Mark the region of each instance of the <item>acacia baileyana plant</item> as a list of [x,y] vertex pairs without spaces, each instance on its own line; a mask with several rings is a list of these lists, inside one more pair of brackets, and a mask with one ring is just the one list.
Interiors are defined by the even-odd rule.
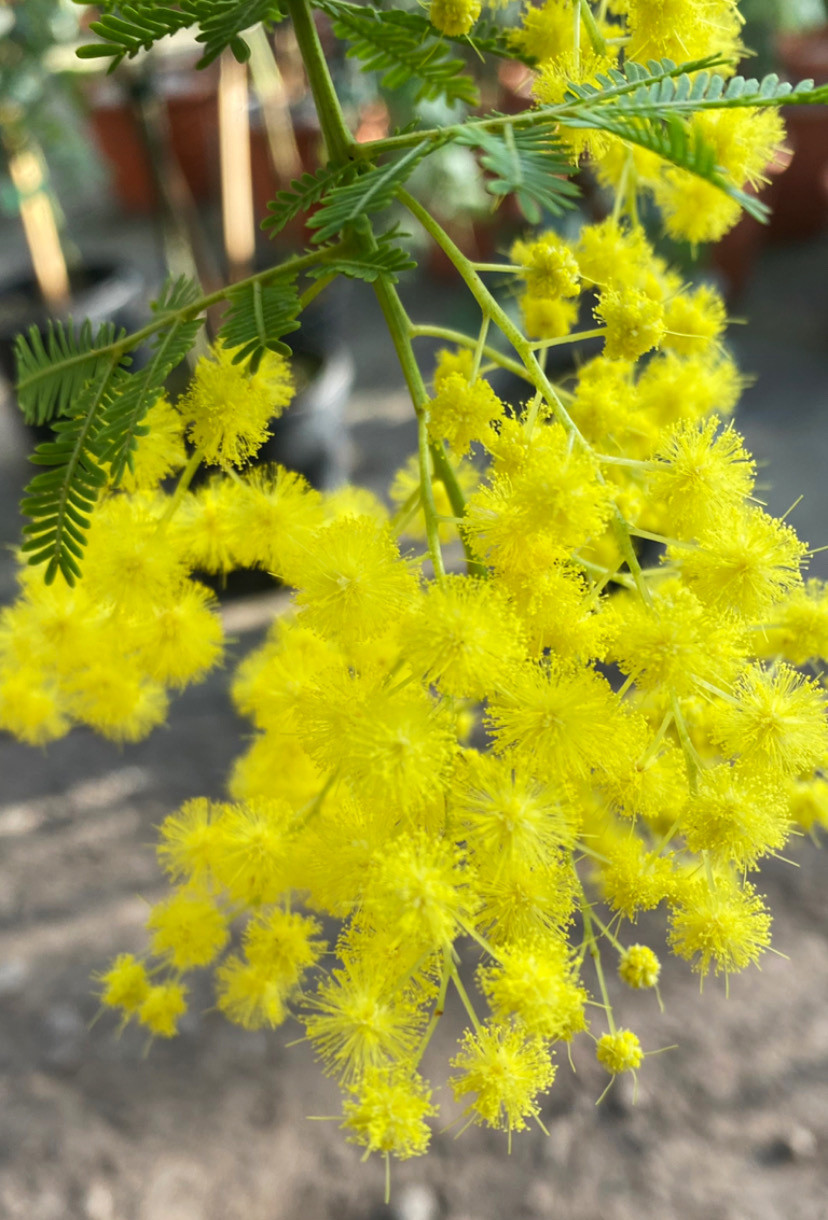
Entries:
[[[516,6],[512,24],[482,20],[479,0],[432,0],[430,11],[329,0],[188,1],[178,6],[107,4],[84,54],[123,59],[181,26],[198,26],[207,62],[226,47],[243,59],[245,27],[291,20],[323,128],[329,160],[273,200],[267,225],[274,231],[303,211],[315,235],[306,252],[206,298],[184,279],[166,287],[150,323],[134,336],[60,323],[19,340],[19,398],[27,419],[56,429],[32,458],[43,470],[28,486],[19,600],[2,614],[1,725],[38,746],[83,723],[116,741],[136,741],[165,720],[168,696],[220,663],[223,631],[212,594],[190,574],[258,566],[294,589],[292,609],[236,671],[232,695],[256,732],[232,770],[225,803],[196,796],[162,823],[158,856],[173,889],[149,914],[147,955],[121,954],[100,979],[102,1003],[159,1038],[172,1036],[187,1005],[190,972],[212,970],[218,1009],[246,1029],[300,1021],[325,1070],[341,1081],[346,1138],[389,1159],[425,1153],[438,1104],[419,1067],[453,987],[469,1022],[451,1061],[450,1086],[470,1122],[518,1132],[539,1115],[559,1044],[588,1036],[609,1076],[638,1070],[647,1051],[614,1014],[604,977],[611,967],[630,988],[656,987],[660,960],[630,929],[639,912],[664,906],[669,948],[702,975],[739,972],[770,946],[770,915],[752,880],[762,858],[781,851],[792,832],[828,823],[824,688],[801,667],[828,654],[828,591],[802,575],[809,547],[753,497],[755,465],[730,421],[743,381],[725,346],[726,308],[712,287],[690,287],[656,254],[637,218],[644,197],[674,238],[709,242],[761,207],[753,191],[784,136],[777,106],[826,101],[826,90],[736,77],[741,19],[734,0],[556,0]],[[309,301],[340,274],[368,281],[379,299],[418,420],[419,451],[392,481],[393,515],[367,491],[349,487],[322,495],[286,469],[248,466],[292,392],[286,337]],[[516,194],[530,222],[573,206],[576,168],[586,163],[615,197],[611,215],[566,241],[554,231],[528,231],[502,263],[473,264],[405,187],[416,165],[453,140],[478,151],[494,195]],[[466,60],[512,57],[532,71],[535,106],[517,116],[483,116],[358,144],[346,127],[318,40],[314,9],[387,84],[414,77],[421,97],[476,103]],[[380,217],[396,200],[446,253],[480,309],[479,332],[467,335],[410,320],[394,287],[412,261]],[[164,398],[165,378],[192,348],[208,305],[228,303],[220,337],[177,403]],[[604,350],[560,385],[544,371],[547,349],[600,335]],[[526,383],[525,406],[507,410],[487,378],[504,367]],[[487,287],[491,273],[512,279],[523,319],[519,327]],[[435,370],[422,371],[415,346],[423,335],[446,341]],[[662,543],[660,560],[643,569],[636,550],[639,538]],[[465,556],[464,570],[447,571],[443,549],[459,536]],[[151,358],[132,372],[128,353],[148,342]],[[340,920],[339,941],[326,943],[321,917]],[[189,482],[201,463],[216,472],[193,492]],[[461,963],[477,969],[474,995],[461,982]],[[596,325],[574,331],[586,303]],[[161,483],[181,471],[172,495]]]

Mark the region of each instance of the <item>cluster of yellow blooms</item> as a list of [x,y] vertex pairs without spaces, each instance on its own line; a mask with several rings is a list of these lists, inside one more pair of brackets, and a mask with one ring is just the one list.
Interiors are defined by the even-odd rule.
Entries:
[[[174,889],[148,916],[148,955],[121,954],[101,978],[102,1002],[157,1036],[172,1036],[188,1002],[188,972],[212,969],[219,1010],[243,1028],[275,1027],[293,1016],[344,1093],[343,1128],[368,1151],[405,1157],[425,1152],[436,1105],[420,1064],[453,986],[469,1016],[448,1082],[468,1121],[515,1132],[540,1119],[542,1096],[555,1077],[554,1047],[585,1032],[610,1077],[639,1068],[644,1052],[634,1032],[614,1024],[599,951],[616,953],[619,978],[633,989],[657,986],[660,961],[649,946],[621,942],[623,922],[663,905],[671,950],[701,974],[731,974],[756,961],[770,941],[770,914],[747,876],[794,833],[828,825],[828,722],[822,685],[801,668],[828,653],[828,588],[802,578],[809,548],[754,497],[755,465],[729,420],[743,382],[723,343],[726,311],[715,289],[687,287],[630,220],[587,225],[574,243],[550,233],[518,242],[511,252],[527,334],[537,346],[571,338],[583,300],[592,299],[604,350],[518,415],[497,398],[478,349],[441,352],[426,415],[432,444],[444,447],[467,497],[464,518],[454,517],[441,482],[424,498],[415,463],[399,470],[390,489],[397,513],[354,487],[322,495],[282,467],[241,469],[291,395],[287,362],[272,354],[254,374],[222,350],[202,359],[182,400],[155,404],[126,486],[109,492],[95,510],[82,578],[74,588],[23,568],[20,599],[0,616],[0,726],[37,745],[84,723],[117,741],[136,741],[165,719],[167,692],[199,679],[222,657],[222,629],[215,601],[193,573],[261,567],[294,590],[292,608],[234,674],[233,698],[256,732],[232,771],[226,803],[196,797],[163,821],[158,857]],[[727,0],[625,0],[622,12],[638,54],[686,56],[739,37],[735,6]],[[442,541],[462,537],[474,560],[468,573],[431,574],[420,548],[428,500],[437,508]],[[539,60],[573,33],[568,0],[528,9],[520,38]],[[187,464],[186,436],[220,471],[194,490],[162,491],[162,480]],[[479,957],[476,1003],[460,978],[460,949]],[[642,571],[631,538],[661,542],[660,561]],[[478,6],[434,2],[448,31]],[[716,123],[738,145],[736,112],[721,111]],[[652,187],[670,217],[669,191],[686,189],[659,178]],[[584,892],[588,884],[612,912],[604,924]],[[342,921],[336,946],[326,943],[321,918]],[[582,975],[585,961],[597,964],[598,1003]]]

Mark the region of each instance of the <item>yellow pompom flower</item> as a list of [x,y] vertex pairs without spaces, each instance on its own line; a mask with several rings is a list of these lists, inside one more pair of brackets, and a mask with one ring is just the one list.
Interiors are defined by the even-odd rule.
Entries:
[[740,507],[720,512],[716,525],[700,533],[698,548],[668,547],[670,562],[680,569],[682,578],[711,610],[732,612],[747,619],[767,615],[774,604],[802,582],[801,569],[809,550],[792,528],[757,507]]
[[162,686],[146,680],[138,664],[129,658],[110,655],[91,662],[76,671],[66,683],[68,706],[75,717],[108,739],[119,742],[137,742],[166,720],[169,702]]
[[511,946],[520,942],[546,938],[565,929],[572,921],[576,906],[577,882],[569,853],[551,851],[543,863],[533,865],[520,858],[510,860],[476,855],[474,861],[476,869],[474,891],[481,904],[477,912],[477,923],[493,945]]
[[737,0],[623,0],[631,42],[626,52],[635,62],[644,63],[652,59],[671,58],[678,63],[702,58],[714,52],[736,63],[741,58],[739,39],[742,20],[737,7]]
[[470,892],[468,875],[464,872],[462,852],[445,840],[433,839],[421,832],[395,838],[389,848],[382,847],[377,853],[363,892],[363,910],[373,925],[382,928],[396,940],[435,950],[452,943],[472,916],[474,901]]
[[652,358],[637,379],[637,400],[643,416],[659,427],[664,427],[683,419],[699,421],[714,411],[721,415],[730,415],[736,406],[744,388],[744,381],[732,359],[725,355],[695,354],[684,358],[673,352],[662,352]]
[[9,732],[19,740],[33,746],[40,746],[64,736],[70,729],[69,705],[54,676],[37,665],[22,663],[0,664],[0,729]]
[[338,652],[332,645],[292,617],[277,617],[272,624],[264,644],[247,655],[238,667],[234,675],[231,691],[234,703],[240,712],[251,719],[257,728],[285,733],[301,728],[301,720],[296,719],[297,699],[301,692],[314,684],[338,658]]
[[422,1007],[426,997],[398,987],[388,987],[387,958],[369,959],[363,956],[350,958],[342,969],[334,969],[319,985],[315,993],[304,997],[307,1010],[303,1017],[307,1036],[324,1064],[326,1073],[338,1075],[347,1085],[362,1078],[367,1070],[381,1068],[391,1063],[404,1064],[415,1050],[426,1019]]
[[252,907],[275,901],[292,884],[291,859],[291,827],[294,817],[293,810],[286,802],[273,799],[226,806],[221,819],[221,849],[212,865],[212,873],[217,883],[224,888],[232,899]]
[[762,855],[779,852],[786,843],[792,827],[785,792],[743,767],[734,768],[725,764],[703,770],[696,792],[691,795],[682,812],[680,828],[689,849],[694,852],[709,851],[714,859],[724,864],[731,863],[740,870],[753,869]]
[[789,814],[792,821],[804,831],[816,839],[815,828],[828,829],[828,780],[818,777],[813,779],[801,780],[791,780],[788,788],[789,806]]
[[151,950],[156,957],[163,959],[177,971],[185,971],[209,965],[227,944],[229,934],[226,916],[216,905],[210,893],[201,886],[189,884],[180,888],[169,898],[153,907],[147,920],[147,929],[152,933]]
[[430,0],[429,19],[432,25],[442,33],[454,37],[468,34],[479,17],[481,9],[481,0]]
[[215,972],[217,1007],[232,1022],[246,1029],[276,1028],[282,1024],[288,1015],[285,1005],[284,986],[267,963],[249,963],[234,955],[227,958]]
[[596,1056],[600,1064],[612,1075],[617,1075],[627,1071],[634,1071],[642,1064],[644,1055],[639,1039],[631,1030],[621,1029],[603,1035],[598,1041],[596,1047]]
[[234,350],[216,344],[209,357],[200,357],[188,390],[178,404],[180,412],[188,423],[188,436],[207,462],[227,469],[243,466],[259,449],[270,434],[269,421],[279,416],[291,400],[293,393],[289,364],[283,356],[268,351],[256,373],[250,373],[245,363],[233,364]]
[[718,875],[712,888],[705,879],[688,881],[683,886],[670,916],[669,944],[678,956],[692,962],[693,970],[705,977],[713,967],[715,975],[739,972],[757,960],[770,943],[771,916],[751,885],[740,886],[729,875]]
[[733,688],[733,698],[716,704],[711,717],[713,737],[729,757],[738,756],[743,766],[763,771],[792,774],[809,772],[824,762],[828,753],[828,720],[825,691],[816,681],[801,674],[787,664],[768,669],[760,665],[751,665],[740,677]]
[[416,594],[417,583],[411,568],[401,557],[397,546],[389,530],[370,518],[359,517],[342,519],[325,527],[314,536],[312,547],[306,558],[295,602],[302,611],[302,623],[324,636],[349,642],[368,640],[383,633],[390,619],[406,610]]
[[132,954],[125,953],[117,955],[108,971],[104,972],[99,979],[102,986],[101,1001],[105,1006],[120,1009],[128,1016],[133,1015],[143,1004],[150,990],[150,983],[145,964]]
[[488,691],[496,688],[504,665],[520,660],[525,655],[521,627],[515,612],[499,589],[490,582],[459,575],[450,575],[441,584],[430,587],[416,613],[408,620],[404,634],[404,653],[413,670],[438,686],[442,692],[456,697],[482,699]]
[[715,525],[722,512],[731,512],[743,504],[753,491],[755,471],[754,461],[744,448],[742,438],[730,427],[720,430],[720,419],[714,415],[701,424],[689,421],[680,422],[668,434],[655,457],[661,463],[651,476],[650,485],[653,496],[663,503],[666,519],[675,536],[697,536],[708,528]]
[[525,333],[529,339],[549,339],[562,338],[570,334],[577,320],[578,314],[577,302],[560,298],[556,299],[543,298],[523,294],[519,300],[523,317]]
[[488,442],[493,423],[504,416],[504,406],[487,381],[479,378],[470,384],[461,373],[448,373],[441,378],[439,388],[428,406],[429,420],[428,424],[429,434],[435,442],[446,441],[457,454],[465,454],[473,441]]
[[757,633],[756,650],[758,655],[770,658],[781,656],[794,665],[805,665],[808,661],[828,657],[828,593],[825,582],[813,579],[807,581],[802,588],[794,589],[784,601],[774,607],[770,615],[772,621],[761,633]]
[[[520,27],[510,33],[512,43],[519,51],[543,64],[547,61],[554,60],[572,51],[574,44],[574,11],[571,0],[545,0],[541,5],[527,5],[523,7]],[[588,45],[588,35],[582,24],[581,34],[584,46]]]
[[622,290],[608,289],[601,291],[595,311],[596,318],[606,327],[605,354],[608,359],[634,360],[662,344],[666,334],[664,309],[660,302],[638,289],[626,287]]
[[163,395],[151,406],[138,430],[140,434],[131,461],[118,485],[127,492],[155,490],[163,480],[183,467],[188,459],[184,439],[184,419]]
[[638,912],[653,909],[674,893],[675,875],[671,859],[647,850],[643,841],[638,835],[630,833],[610,846],[602,848],[607,860],[600,865],[600,882],[607,904],[633,921]]
[[206,881],[217,864],[224,844],[224,829],[223,814],[226,807],[214,804],[205,798],[194,798],[184,803],[178,812],[167,816],[160,827],[161,840],[157,849],[158,860],[173,880],[188,879],[197,883]]
[[533,297],[553,299],[575,297],[580,293],[580,272],[578,262],[570,246],[554,232],[549,232],[530,242],[521,240],[513,244],[510,254],[512,262],[522,267],[522,274],[525,281],[528,294]]
[[655,953],[647,946],[639,944],[633,944],[622,953],[618,969],[619,976],[626,985],[634,989],[644,989],[656,987],[658,982],[661,968],[659,960]]
[[460,1074],[448,1080],[456,1099],[461,1100],[473,1093],[473,1097],[466,1108],[465,1113],[474,1123],[512,1132],[525,1130],[528,1118],[538,1118],[540,1113],[538,1095],[546,1091],[553,1083],[556,1070],[544,1039],[519,1028],[493,1021],[475,1032],[467,1030],[462,1039],[460,1052],[451,1060],[451,1064]]
[[685,355],[705,352],[715,345],[724,331],[727,321],[725,302],[717,290],[708,285],[702,285],[693,291],[681,293],[668,302],[665,311],[665,324],[667,331],[664,341],[664,347]]
[[314,545],[314,536],[324,523],[324,510],[320,495],[310,487],[304,478],[279,466],[257,469],[245,475],[237,489],[233,504],[231,549],[238,564],[245,567],[261,567],[293,585],[301,578],[307,555]]
[[116,495],[103,503],[95,514],[84,561],[83,585],[91,599],[102,605],[110,604],[120,611],[141,616],[156,607],[176,600],[186,574],[184,561],[175,548],[163,544],[159,534],[159,518],[148,500]]
[[188,990],[186,986],[178,982],[170,981],[151,986],[138,1010],[138,1020],[155,1036],[172,1037],[176,1035],[179,1018],[186,1012]]
[[130,622],[128,632],[136,651],[138,663],[149,678],[175,688],[182,688],[188,683],[200,679],[221,660],[223,649],[223,631],[217,603],[211,591],[197,582],[186,580],[180,588],[174,602],[156,606],[144,616]]
[[251,965],[264,967],[286,992],[297,984],[306,970],[315,964],[326,949],[326,943],[319,939],[322,929],[320,923],[311,917],[277,908],[265,912],[249,921],[244,932],[244,952]]
[[343,1122],[339,1125],[348,1133],[347,1141],[366,1148],[366,1153],[377,1152],[403,1159],[424,1154],[427,1150],[431,1133],[426,1119],[439,1113],[431,1101],[432,1091],[423,1079],[404,1067],[369,1067],[356,1084],[351,1085],[343,1106]]
[[264,733],[254,735],[247,751],[235,760],[228,779],[227,792],[233,801],[253,802],[261,798],[276,798],[285,800],[298,810],[317,795],[326,779],[304,749],[303,740],[295,733],[272,729]]
[[558,848],[574,846],[577,816],[565,792],[534,776],[525,768],[515,768],[511,759],[470,750],[463,752],[457,764],[449,798],[452,817],[457,823],[459,834],[475,857],[499,861],[518,860],[534,866],[544,864]]
[[670,165],[663,172],[654,192],[656,201],[662,214],[666,231],[673,240],[696,244],[719,241],[737,223],[741,215],[740,204],[716,186],[697,176]]
[[184,496],[167,528],[167,534],[174,549],[190,567],[203,572],[225,574],[240,565],[235,549],[238,539],[236,524],[236,506],[240,495],[238,483],[218,475],[194,492]]
[[480,986],[490,1005],[495,1019],[505,1024],[514,1016],[530,1034],[547,1039],[568,1041],[587,1027],[584,1009],[587,998],[586,991],[577,983],[577,972],[570,959],[566,942],[548,939],[513,946],[504,951],[497,965],[479,971]]

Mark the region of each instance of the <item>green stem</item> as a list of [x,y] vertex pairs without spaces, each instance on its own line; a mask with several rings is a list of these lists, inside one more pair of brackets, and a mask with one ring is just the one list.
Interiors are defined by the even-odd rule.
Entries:
[[444,964],[440,987],[432,1015],[421,1042],[415,1055],[412,1064],[413,1069],[417,1068],[444,1012],[447,992],[453,969],[453,964],[449,948],[444,948]]
[[591,9],[588,0],[580,0],[580,18],[584,23],[594,51],[598,55],[605,56],[607,52],[606,42],[601,33]]
[[605,1009],[610,1033],[614,1034],[616,1030],[611,1004],[602,965],[600,951],[593,927],[593,918],[587,902],[584,895],[581,905],[582,916],[584,923],[585,939],[587,943],[588,951],[593,961],[598,981],[599,988]]
[[[412,325],[409,332],[411,338],[422,338],[426,337],[442,339],[448,342],[474,349],[477,343],[476,338],[459,331],[435,325]],[[484,345],[483,352],[487,359],[524,380],[529,380],[526,369],[518,362],[504,355],[490,346]]]
[[451,966],[451,976],[458,994],[469,1017],[471,1023],[476,1033],[481,1033],[481,1024],[475,1012],[465,988],[460,978],[456,964],[452,961]]
[[286,0],[286,7],[293,24],[294,30],[315,104],[330,163],[340,165],[350,161],[357,146],[346,126],[314,21],[312,10],[307,0]]
[[194,451],[182,472],[180,476],[174,492],[166,509],[158,524],[158,533],[162,532],[175,513],[189,487],[194,476],[202,462],[204,453],[203,447]]
[[418,412],[418,453],[421,494],[429,552],[437,581],[442,581],[446,575],[439,535],[439,521],[434,496],[432,460],[428,431],[429,413],[426,408]]

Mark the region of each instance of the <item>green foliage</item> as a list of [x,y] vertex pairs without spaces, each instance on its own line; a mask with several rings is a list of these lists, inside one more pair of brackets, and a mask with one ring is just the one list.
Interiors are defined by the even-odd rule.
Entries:
[[246,30],[263,22],[270,24],[281,19],[284,14],[279,0],[182,0],[175,6],[154,0],[137,0],[133,3],[109,3],[99,19],[90,23],[90,27],[103,41],[84,45],[77,52],[80,58],[111,58],[110,71],[125,58],[132,58],[142,50],[147,50],[164,37],[185,28],[198,27],[197,41],[204,44],[204,52],[198,66],[203,67],[214,61],[228,46],[240,62],[249,59],[249,49],[241,36]]
[[326,193],[346,178],[350,178],[354,172],[354,166],[346,165],[322,168],[313,173],[306,172],[299,178],[292,181],[289,187],[279,191],[273,200],[269,201],[267,205],[269,215],[261,222],[261,228],[274,236],[298,215],[306,212],[321,200]]
[[80,575],[79,560],[82,555],[90,522],[89,514],[107,478],[101,463],[101,438],[103,415],[127,375],[118,355],[110,353],[99,365],[74,404],[72,418],[59,420],[54,426],[55,439],[38,445],[30,460],[36,465],[48,468],[32,479],[25,490],[21,509],[31,520],[23,529],[25,539],[21,548],[31,565],[46,564],[45,581],[52,584],[59,570],[71,586]]
[[18,402],[27,423],[42,425],[59,415],[68,413],[86,383],[94,379],[109,356],[107,349],[117,340],[113,323],[102,323],[95,334],[89,320],[84,320],[78,329],[70,318],[67,322],[49,321],[45,336],[33,325],[27,335],[18,335],[16,345]]
[[532,224],[540,223],[542,209],[558,216],[573,206],[581,191],[569,179],[572,169],[570,156],[562,150],[554,132],[552,124],[520,130],[508,125],[490,133],[476,127],[459,134],[456,142],[481,150],[481,164],[492,176],[485,185],[492,194],[501,197],[514,193],[525,217]]
[[383,165],[372,166],[350,183],[337,187],[324,198],[322,206],[308,221],[308,226],[316,231],[313,240],[317,242],[327,241],[339,235],[346,226],[354,224],[367,215],[382,211],[391,204],[397,191],[405,182],[421,159],[439,145],[435,142],[422,141],[398,159]]
[[334,274],[371,283],[383,276],[393,283],[397,282],[401,273],[412,269],[417,265],[405,249],[395,243],[396,239],[407,236],[395,227],[377,238],[377,248],[372,251],[359,250],[352,253],[342,246],[337,248],[339,252],[307,273],[313,278]]
[[198,301],[200,290],[196,283],[184,276],[166,285],[152,309],[159,320],[168,315],[170,322],[153,336],[151,357],[144,368],[128,377],[123,389],[114,396],[108,407],[103,425],[95,438],[102,460],[110,464],[110,477],[116,485],[128,467],[139,436],[146,434],[149,430],[142,422],[148,410],[163,392],[166,379],[172,370],[184,360],[194,343],[202,322],[201,317],[189,318],[182,312]]
[[271,351],[290,356],[290,348],[280,341],[283,336],[299,328],[298,317],[300,306],[294,279],[282,279],[269,285],[258,280],[249,281],[231,289],[228,294],[229,308],[222,325],[220,338],[225,347],[238,349],[233,358],[234,363],[249,361],[251,372],[255,372],[266,352]]
[[440,38],[425,16],[404,11],[378,9],[373,6],[348,3],[344,0],[315,0],[316,6],[332,19],[335,35],[351,43],[348,54],[363,61],[363,70],[381,72],[381,85],[388,89],[398,89],[413,80],[417,83],[415,100],[444,98],[449,102],[463,102],[476,106],[479,97],[477,88],[472,78],[464,73],[465,62],[454,57],[444,39]]

